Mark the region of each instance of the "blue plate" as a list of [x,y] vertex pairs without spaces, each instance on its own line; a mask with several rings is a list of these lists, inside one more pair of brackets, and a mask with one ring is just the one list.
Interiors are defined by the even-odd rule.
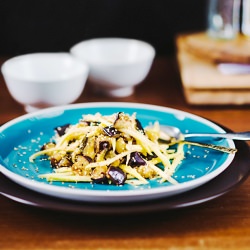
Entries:
[[[109,115],[121,111],[130,114],[136,112],[142,126],[146,126],[156,121],[163,125],[170,125],[178,127],[183,133],[190,132],[220,133],[225,132],[222,128],[208,120],[192,114],[169,108],[145,104],[113,102],[111,103],[97,103],[75,104],[61,107],[51,108],[22,116],[7,123],[0,128],[0,170],[4,175],[22,186],[47,195],[74,200],[84,201],[105,202],[123,202],[145,200],[176,195],[190,190],[204,184],[218,175],[227,168],[234,158],[234,154],[229,154],[210,149],[193,146],[190,148],[185,147],[185,158],[173,177],[179,182],[175,186],[167,182],[161,184],[156,180],[149,181],[149,184],[141,186],[134,186],[126,184],[123,186],[105,185],[86,183],[68,183],[56,182],[50,183],[45,180],[38,177],[39,174],[52,172],[49,161],[45,161],[33,163],[29,163],[29,156],[41,148],[44,143],[48,142],[54,134],[54,128],[67,123],[75,124],[81,119],[83,114],[94,114],[99,111],[102,115]],[[235,147],[232,140],[210,140],[209,143],[222,146],[233,148]]]

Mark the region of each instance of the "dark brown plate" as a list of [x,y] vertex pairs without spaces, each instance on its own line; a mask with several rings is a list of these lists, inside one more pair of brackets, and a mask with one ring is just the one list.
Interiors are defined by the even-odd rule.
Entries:
[[250,172],[250,150],[248,144],[242,141],[236,141],[235,143],[238,150],[233,161],[227,169],[218,176],[209,182],[193,190],[176,196],[141,202],[117,203],[97,203],[72,201],[64,199],[55,198],[32,191],[21,186],[13,182],[2,174],[0,174],[0,193],[5,196],[15,201],[31,206],[53,210],[83,213],[104,214],[123,214],[140,213],[160,211],[164,211],[192,206],[203,203],[221,196],[235,188],[246,180]]

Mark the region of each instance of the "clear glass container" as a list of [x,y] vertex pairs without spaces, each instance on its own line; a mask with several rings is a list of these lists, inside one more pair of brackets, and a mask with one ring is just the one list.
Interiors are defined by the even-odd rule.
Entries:
[[225,39],[234,39],[237,35],[239,33],[239,29],[240,7],[240,0],[208,0],[208,25],[207,29],[208,35],[214,38]]
[[250,0],[243,0],[242,5],[242,23],[241,30],[242,34],[249,38],[250,40]]

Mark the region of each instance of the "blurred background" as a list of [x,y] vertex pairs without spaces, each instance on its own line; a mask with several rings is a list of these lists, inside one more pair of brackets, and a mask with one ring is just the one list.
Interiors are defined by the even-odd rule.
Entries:
[[0,28],[1,32],[0,45],[0,54],[4,56],[9,56],[35,52],[49,52],[68,51],[71,46],[82,40],[99,37],[121,37],[141,39],[150,43],[156,48],[157,55],[169,55],[174,54],[175,50],[174,38],[178,33],[202,30],[206,29],[206,10],[207,0],[34,0],[0,0]]

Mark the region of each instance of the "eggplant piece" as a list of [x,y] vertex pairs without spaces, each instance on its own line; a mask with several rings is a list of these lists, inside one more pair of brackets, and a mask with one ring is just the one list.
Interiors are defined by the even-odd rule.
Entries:
[[128,163],[129,166],[134,167],[139,166],[146,165],[146,161],[143,158],[139,152],[134,152],[130,154],[132,155],[131,156],[130,159]]
[[101,141],[99,144],[99,150],[101,151],[105,149],[109,149],[110,145],[111,144],[107,141]]
[[53,148],[57,145],[56,144],[55,142],[47,142],[49,143],[45,143],[41,148],[41,151],[44,150],[48,149]]
[[51,165],[53,168],[70,167],[72,165],[72,161],[69,159],[68,155],[62,156],[58,153],[54,154],[52,154],[54,155],[50,157],[50,161]]
[[59,136],[63,136],[65,133],[67,128],[69,128],[71,124],[64,124],[66,125],[56,127],[55,130]]
[[54,168],[58,168],[59,166],[59,164],[61,160],[64,156],[63,154],[62,156],[62,154],[58,152],[54,152],[50,157],[50,162],[52,167]]
[[141,133],[145,135],[145,132],[139,120],[137,119],[135,119],[136,123],[137,130],[141,132]]
[[94,137],[88,137],[85,142],[86,143],[83,149],[82,150],[82,154],[85,156],[87,156],[91,158],[92,159],[94,159],[96,154],[95,151],[95,144],[96,138]]
[[95,137],[95,149],[96,153],[99,153],[104,150],[108,150],[112,148],[113,138],[107,135],[101,134]]
[[132,123],[130,117],[122,112],[119,112],[117,115],[117,116],[114,122],[114,127],[118,129],[126,128],[130,128]]
[[127,175],[118,167],[110,166],[107,172],[107,176],[109,180],[110,179],[112,184],[119,185],[124,185],[125,182],[127,178]]
[[151,154],[147,154],[146,159],[149,161],[153,159],[158,157],[153,151]]
[[92,162],[93,162],[92,158],[86,155],[77,155],[76,158],[76,162],[78,162],[82,164],[82,165],[86,165]]
[[89,163],[93,162],[92,158],[88,156],[84,156],[88,161]]
[[67,155],[65,156],[60,160],[58,168],[59,167],[70,167],[72,164],[72,162]]
[[125,113],[121,112],[118,112],[115,119],[114,123],[115,125],[118,120],[119,120],[120,116],[121,115]]
[[91,179],[93,183],[98,184],[108,184],[108,180],[107,176],[103,173],[101,174],[99,175],[101,176],[94,178],[93,176]]
[[108,151],[108,148],[107,148],[105,149],[104,149],[100,151],[96,154],[95,159],[96,162],[100,162],[105,160],[105,157]]
[[111,137],[115,137],[116,138],[120,136],[120,133],[115,127],[111,126],[106,126],[108,127],[104,127],[103,130],[105,133],[107,135]]
[[107,166],[102,166],[104,167],[99,167],[94,169],[91,175],[91,180],[92,178],[93,183],[100,184],[108,184],[108,179],[106,175],[107,170]]
[[82,152],[85,147],[87,143],[87,139],[88,140],[86,136],[82,139],[82,140],[79,146],[79,148]]
[[90,169],[86,169],[86,166],[93,161],[90,157],[82,155],[77,155],[75,159],[76,160],[72,166],[72,170],[77,174],[82,175],[89,175],[91,171]]

